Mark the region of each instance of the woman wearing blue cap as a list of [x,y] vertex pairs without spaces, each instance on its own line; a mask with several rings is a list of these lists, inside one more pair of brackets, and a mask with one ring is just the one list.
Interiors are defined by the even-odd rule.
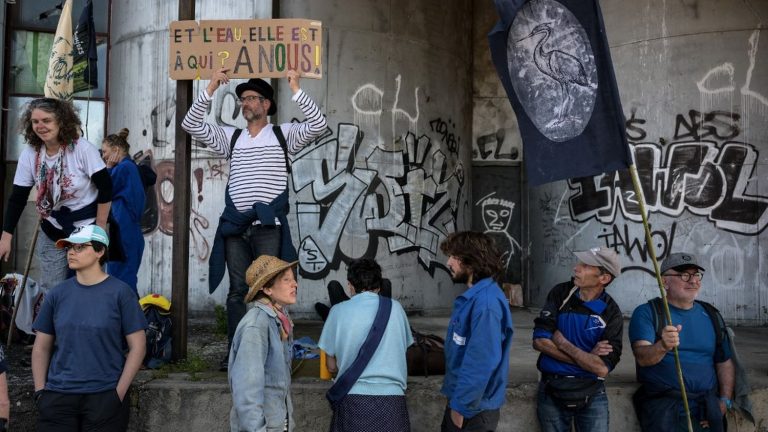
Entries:
[[[88,225],[75,231],[68,237],[57,242],[55,247],[65,249],[69,268],[75,272],[75,276],[56,286],[48,292],[33,326],[36,336],[32,354],[32,368],[38,416],[37,431],[79,431],[84,430],[123,431],[127,428],[129,405],[124,397],[144,358],[146,346],[145,333],[146,321],[132,289],[123,282],[105,273],[101,267],[107,259],[108,236],[100,226]],[[127,344],[128,353],[123,352]]]

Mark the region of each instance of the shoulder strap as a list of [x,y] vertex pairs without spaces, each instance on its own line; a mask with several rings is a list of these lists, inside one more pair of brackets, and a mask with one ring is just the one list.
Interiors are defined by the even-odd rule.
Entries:
[[660,297],[656,297],[656,298],[649,300],[648,303],[651,307],[656,338],[654,342],[658,341],[661,337],[661,333],[664,326],[666,320],[664,314],[662,301]]
[[[288,154],[287,143],[283,133],[279,125],[273,125],[273,131],[283,151],[285,160],[286,171],[289,175],[291,172],[290,159],[289,161]],[[229,158],[231,161],[236,141],[244,130],[237,128],[233,133],[232,137],[230,141],[230,151]]]
[[280,144],[284,154],[286,167],[286,171],[289,175],[291,172],[291,168],[289,159],[288,154],[287,143],[281,128],[279,125],[273,125],[273,131]]
[[233,134],[230,141],[230,149],[229,158],[231,161],[233,154],[233,152],[235,145],[236,142],[243,131],[244,130],[239,128],[234,130]]
[[563,308],[567,303],[570,299],[574,293],[574,292],[578,290],[578,286],[574,286],[569,292],[568,294],[563,301],[558,309],[558,311],[563,309]]
[[713,328],[716,334],[716,349],[720,349],[722,343],[725,337],[725,333],[727,332],[726,327],[718,310],[711,304],[703,301],[695,300],[695,302],[701,305],[704,309],[712,322]]
[[388,323],[393,301],[390,298],[379,296],[379,303],[376,315],[370,331],[360,349],[356,358],[347,370],[340,376],[336,380],[335,384],[326,392],[326,397],[333,407],[346,396],[365,369],[378,347]]

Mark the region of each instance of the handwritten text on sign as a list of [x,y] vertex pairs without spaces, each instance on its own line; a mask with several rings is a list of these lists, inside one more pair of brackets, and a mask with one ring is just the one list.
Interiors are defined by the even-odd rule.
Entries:
[[223,67],[230,68],[229,74],[230,78],[271,77],[284,77],[287,70],[298,70],[302,76],[313,78],[322,78],[321,52],[322,36],[321,22],[315,20],[299,19],[271,19],[269,20],[219,20],[197,21],[175,21],[170,24],[170,36],[169,69],[171,79],[179,80],[200,79],[209,79],[213,71]]

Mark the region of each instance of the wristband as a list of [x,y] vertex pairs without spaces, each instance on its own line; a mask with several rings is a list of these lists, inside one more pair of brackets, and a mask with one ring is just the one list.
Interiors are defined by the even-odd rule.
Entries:
[[7,427],[8,419],[6,418],[0,418],[0,432],[4,432],[7,431]]
[[731,399],[726,397],[721,397],[718,399],[723,402],[728,410],[732,409],[733,404]]

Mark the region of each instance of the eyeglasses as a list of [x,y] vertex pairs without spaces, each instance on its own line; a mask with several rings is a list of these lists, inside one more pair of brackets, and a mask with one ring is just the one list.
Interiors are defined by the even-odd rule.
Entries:
[[701,281],[703,278],[703,273],[699,272],[694,273],[690,273],[684,272],[685,273],[675,274],[666,274],[663,276],[669,276],[680,277],[683,282],[688,282],[690,281],[692,277],[697,281]]
[[248,96],[244,96],[239,98],[240,102],[243,103],[251,103],[256,101],[263,102],[266,98],[262,96],[256,96],[250,95]]
[[66,247],[67,251],[71,250],[75,252],[75,253],[79,253],[86,249],[86,247],[91,246],[93,245],[90,243],[85,243],[79,244],[73,243]]

